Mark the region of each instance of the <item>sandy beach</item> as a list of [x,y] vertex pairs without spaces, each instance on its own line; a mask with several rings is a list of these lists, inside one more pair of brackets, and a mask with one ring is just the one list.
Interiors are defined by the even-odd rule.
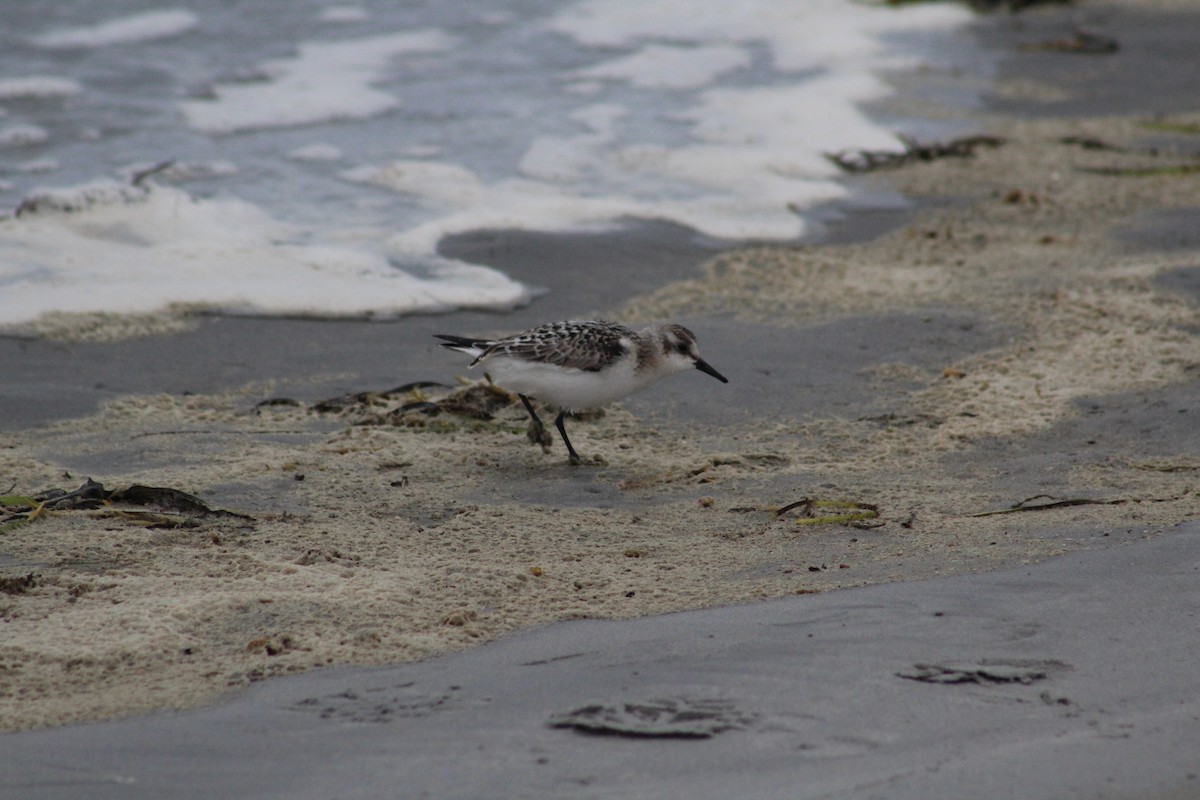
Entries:
[[[1002,569],[1155,538],[1200,515],[1200,234],[1200,101],[1183,75],[1200,75],[1196,12],[1129,1],[1031,11],[980,29],[986,43],[1010,51],[982,108],[930,108],[1002,143],[965,158],[944,158],[858,176],[914,199],[915,210],[877,236],[866,212],[858,237],[852,211],[828,242],[714,252],[671,229],[645,227],[622,252],[598,237],[466,237],[443,247],[508,251],[518,280],[521,260],[574,256],[546,297],[510,315],[463,313],[372,324],[217,318],[57,321],[33,336],[0,339],[6,413],[0,441],[0,481],[11,496],[78,487],[88,477],[111,489],[137,484],[178,489],[229,515],[124,503],[46,513],[0,533],[0,729],[16,731],[208,705],[262,680],[333,666],[412,663],[559,621],[622,619]],[[431,333],[487,334],[594,312],[629,323],[676,319],[696,331],[704,357],[731,379],[728,386],[687,374],[571,427],[573,444],[590,463],[571,469],[559,442],[547,453],[527,441],[520,404],[498,407],[489,420],[448,410],[432,415],[401,407],[451,398],[482,378],[432,342]],[[1120,51],[1096,56],[1023,47],[1064,37],[1081,25],[1116,38]],[[444,383],[327,406],[318,401],[424,381]],[[139,325],[171,332],[104,341]],[[644,283],[643,259],[658,259],[662,269]],[[781,509],[805,499],[842,505]]]
[[622,621],[584,620],[533,629],[466,652],[396,667],[327,670],[257,684],[233,701],[185,712],[25,732],[5,737],[6,759],[0,759],[0,795],[24,798],[188,798],[203,793],[270,798],[370,798],[398,794],[421,797],[601,797],[794,798],[1186,798],[1195,796],[1198,699],[1196,678],[1198,526],[1194,523],[1137,545],[1078,552],[1031,566]]

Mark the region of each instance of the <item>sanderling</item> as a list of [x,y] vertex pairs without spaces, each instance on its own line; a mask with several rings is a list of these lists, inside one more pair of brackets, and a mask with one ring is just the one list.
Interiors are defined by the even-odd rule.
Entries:
[[725,383],[729,381],[699,356],[695,335],[680,324],[658,324],[637,331],[613,322],[597,320],[550,323],[502,339],[475,339],[449,335],[435,335],[446,342],[441,346],[475,356],[469,367],[484,364],[496,384],[516,393],[532,418],[531,438],[547,445],[550,440],[530,401],[529,395],[560,409],[555,424],[568,450],[571,465],[582,463],[567,435],[563,421],[566,413],[597,408],[642,390],[662,378],[694,367]]

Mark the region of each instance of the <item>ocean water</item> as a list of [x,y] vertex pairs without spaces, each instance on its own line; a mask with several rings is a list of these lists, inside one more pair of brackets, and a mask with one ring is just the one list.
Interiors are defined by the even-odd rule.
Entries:
[[955,4],[920,4],[897,9],[855,0],[574,0],[479,0],[333,3],[308,0],[182,0],[176,7],[146,0],[9,0],[0,10],[0,325],[28,322],[47,312],[143,313],[172,308],[247,314],[378,318],[454,308],[511,308],[529,300],[532,290],[491,267],[439,257],[436,245],[446,235],[482,229],[610,230],[637,219],[669,220],[715,241],[793,240],[805,234],[813,208],[847,198],[849,189],[822,153],[847,148],[895,148],[904,119],[873,120],[863,105],[888,96],[887,71],[942,67],[964,56],[961,32],[971,14]]

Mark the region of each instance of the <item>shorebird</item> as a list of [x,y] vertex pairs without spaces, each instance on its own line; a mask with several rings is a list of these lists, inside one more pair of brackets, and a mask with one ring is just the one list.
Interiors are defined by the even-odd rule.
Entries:
[[694,333],[678,324],[657,324],[638,330],[603,320],[553,322],[501,339],[478,339],[449,335],[434,335],[444,341],[442,346],[474,357],[469,367],[484,365],[495,384],[517,394],[532,419],[531,439],[548,444],[549,438],[530,401],[530,396],[560,409],[554,422],[567,448],[571,466],[582,461],[569,440],[564,424],[565,414],[597,408],[644,389],[664,377],[695,368],[727,384],[728,380],[700,357]]

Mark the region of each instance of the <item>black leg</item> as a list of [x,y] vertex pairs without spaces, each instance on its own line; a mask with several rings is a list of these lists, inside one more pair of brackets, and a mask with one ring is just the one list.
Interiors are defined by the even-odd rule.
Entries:
[[564,424],[565,411],[561,411],[556,418],[555,423],[569,452],[569,462],[572,466],[576,466],[582,463],[582,460],[574,449],[567,435]]
[[524,405],[532,420],[536,426],[541,427],[542,423],[529,400],[524,394],[518,394],[518,396]]
[[520,393],[519,396],[531,418],[531,424],[527,436],[532,443],[541,445],[544,451],[548,451],[549,447],[552,443],[552,438],[545,429],[541,420],[534,410],[532,405],[527,397]]

